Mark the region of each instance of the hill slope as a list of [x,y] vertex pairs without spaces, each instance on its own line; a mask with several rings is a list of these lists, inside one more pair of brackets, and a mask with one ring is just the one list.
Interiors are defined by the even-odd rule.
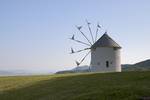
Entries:
[[0,77],[0,100],[135,100],[141,98],[141,97],[150,96],[150,72],[125,72],[121,73],[111,73],[103,74],[99,73],[79,74],[54,75],[46,76],[38,76],[6,77]]
[[125,71],[148,71],[149,70],[150,72],[150,60],[144,60],[146,61],[142,61],[134,64],[128,64],[122,65],[122,70]]

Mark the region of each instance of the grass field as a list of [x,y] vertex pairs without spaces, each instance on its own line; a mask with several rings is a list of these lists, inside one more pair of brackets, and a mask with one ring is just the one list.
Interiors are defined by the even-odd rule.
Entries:
[[148,71],[146,72],[132,72],[112,73],[103,74],[99,73],[81,74],[70,74],[62,75],[32,76],[28,76],[4,77],[0,77],[0,100],[136,100],[142,97],[145,97],[150,96],[150,72]]

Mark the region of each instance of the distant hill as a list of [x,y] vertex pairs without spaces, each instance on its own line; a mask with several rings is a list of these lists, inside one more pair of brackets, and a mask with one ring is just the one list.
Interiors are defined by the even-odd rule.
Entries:
[[0,70],[0,75],[5,75],[3,76],[7,75],[11,75],[15,73],[13,73],[8,71]]
[[70,70],[59,71],[55,73],[57,74],[61,74],[70,73],[78,73],[89,72],[89,66],[85,65],[86,66],[79,66],[74,68]]
[[126,64],[122,65],[122,71],[146,71],[150,70],[150,59],[143,61],[133,64]]
[[0,76],[10,76],[23,75],[31,75],[33,74],[28,71],[22,70],[0,70]]
[[51,74],[53,73],[46,71],[48,72],[44,71],[40,71],[42,72],[36,71],[23,70],[13,69],[15,70],[9,69],[5,70],[7,69],[3,70],[0,70],[0,76],[14,76],[27,75],[42,75]]

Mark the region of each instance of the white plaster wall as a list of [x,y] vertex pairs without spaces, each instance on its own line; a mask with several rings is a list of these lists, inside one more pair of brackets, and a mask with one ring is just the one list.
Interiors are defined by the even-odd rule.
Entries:
[[[121,60],[120,53],[120,49],[114,50],[114,48],[108,47],[101,47],[97,48],[95,50],[91,50],[91,66],[90,64],[91,68],[91,71],[98,72],[121,72]],[[106,61],[109,61],[109,67],[106,67]]]

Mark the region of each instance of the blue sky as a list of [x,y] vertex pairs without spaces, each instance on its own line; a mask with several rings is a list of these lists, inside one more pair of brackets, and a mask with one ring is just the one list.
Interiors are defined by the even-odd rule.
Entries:
[[[97,21],[103,26],[103,29],[108,31],[108,34],[122,46],[122,63],[133,63],[144,60],[150,58],[150,45],[149,47],[150,39],[150,1],[148,0],[0,0],[0,69],[21,69],[30,70],[49,71],[53,71],[66,69],[70,69],[75,65],[73,61],[80,57],[84,54],[73,55],[69,55],[68,53],[72,44],[75,49],[79,49],[83,46],[79,46],[77,43],[73,43],[67,39],[73,34],[75,34],[77,38],[83,40],[82,36],[78,32],[75,27],[75,25],[83,25],[84,30],[88,30],[84,19],[88,19],[92,23],[93,31],[94,31]],[[83,64],[89,64],[90,58],[89,56]],[[99,32],[99,36],[101,36],[103,32]],[[87,35],[90,33],[86,33]]]

